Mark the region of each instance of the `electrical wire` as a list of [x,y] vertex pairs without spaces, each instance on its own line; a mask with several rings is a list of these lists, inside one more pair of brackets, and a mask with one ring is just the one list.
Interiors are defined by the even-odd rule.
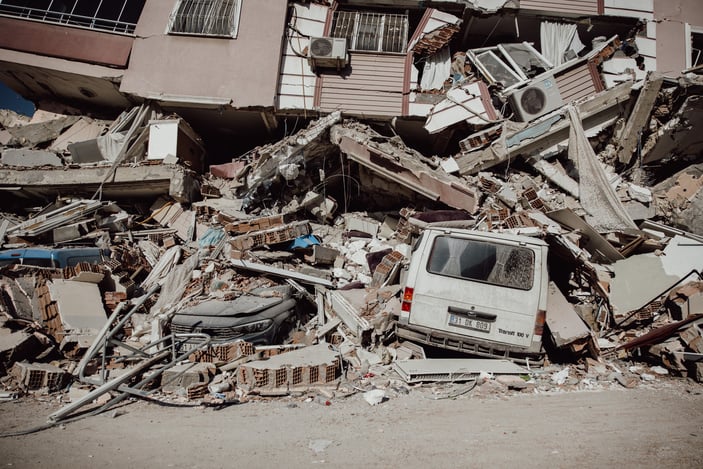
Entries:
[[448,394],[447,395],[428,397],[424,397],[427,399],[434,400],[453,399],[460,396],[465,394],[473,390],[477,386],[477,381],[473,380],[472,382],[463,389],[457,392]]
[[[75,422],[87,418],[96,416],[110,409],[101,407],[90,412],[70,418],[59,420],[55,422],[51,422],[26,429],[5,433],[0,433],[0,438],[4,438],[20,436],[36,433],[61,425]],[[159,405],[166,407],[189,408],[200,407],[202,404],[183,404],[166,402],[150,396],[140,396],[140,399]],[[125,406],[136,402],[136,400],[124,404]]]

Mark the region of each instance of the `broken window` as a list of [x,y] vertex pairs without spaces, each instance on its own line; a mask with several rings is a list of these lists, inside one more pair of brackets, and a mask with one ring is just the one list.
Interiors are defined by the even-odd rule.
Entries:
[[435,240],[429,260],[427,268],[430,273],[455,277],[525,290],[531,289],[533,281],[534,261],[534,252],[529,249],[485,242],[469,240],[445,236],[438,236]]
[[478,71],[491,83],[500,83],[507,89],[517,85],[552,68],[552,64],[529,43],[502,44],[492,47],[468,50],[467,55]]
[[691,62],[690,66],[695,67],[703,64],[703,32],[691,32]]
[[501,44],[497,46],[503,56],[516,70],[528,78],[531,78],[553,68],[551,63],[530,44],[526,42],[521,43],[509,44]]
[[493,82],[498,82],[503,84],[507,88],[517,84],[521,81],[521,78],[506,64],[495,54],[491,51],[486,51],[475,56],[476,65],[481,69],[486,77]]
[[109,2],[105,1],[85,0],[0,0],[0,14],[50,23],[56,23],[114,32],[132,34],[142,11],[145,0],[114,0]]
[[390,14],[347,11],[336,11],[331,35],[335,37],[346,38],[349,48],[354,50],[403,53],[406,47],[408,30],[408,14]]
[[237,34],[240,12],[241,0],[179,0],[171,16],[168,33],[208,36],[227,37],[235,38]]

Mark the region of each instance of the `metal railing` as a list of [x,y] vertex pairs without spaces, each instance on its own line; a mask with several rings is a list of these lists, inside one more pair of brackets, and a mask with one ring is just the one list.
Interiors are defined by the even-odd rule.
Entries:
[[334,25],[331,33],[333,37],[347,38],[350,50],[357,50],[400,53],[405,51],[408,32],[408,14],[390,14],[348,11],[336,11]]
[[181,0],[171,19],[170,32],[175,33],[232,37],[236,37],[240,4],[239,0],[222,0],[207,2],[200,0]]
[[51,9],[53,2],[49,2],[48,8],[35,8],[24,6],[7,4],[0,2],[0,15],[31,20],[48,23],[67,25],[110,32],[128,34],[133,34],[137,23],[123,21],[120,19],[124,13],[128,0],[124,0],[117,18],[110,18],[98,16],[98,12],[102,2],[96,2],[96,13],[91,16],[83,15],[74,13],[75,7],[75,3],[71,11],[57,11]]

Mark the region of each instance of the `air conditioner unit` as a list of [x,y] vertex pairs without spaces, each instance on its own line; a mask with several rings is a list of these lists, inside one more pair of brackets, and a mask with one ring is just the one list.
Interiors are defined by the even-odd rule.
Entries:
[[340,69],[346,66],[349,62],[345,38],[321,37],[311,37],[308,51],[308,61],[312,68],[324,67],[328,67]]
[[537,118],[562,106],[563,102],[555,78],[550,76],[531,83],[527,86],[516,91],[510,96],[510,101],[513,109],[520,121],[528,122]]

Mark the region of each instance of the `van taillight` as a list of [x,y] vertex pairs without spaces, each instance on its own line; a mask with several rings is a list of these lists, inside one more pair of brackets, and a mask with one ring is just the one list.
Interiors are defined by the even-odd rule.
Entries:
[[402,302],[401,309],[404,312],[410,312],[413,298],[414,289],[407,286],[404,290]]
[[533,336],[542,336],[546,317],[546,312],[543,310],[538,310],[536,317],[535,325],[533,332]]

